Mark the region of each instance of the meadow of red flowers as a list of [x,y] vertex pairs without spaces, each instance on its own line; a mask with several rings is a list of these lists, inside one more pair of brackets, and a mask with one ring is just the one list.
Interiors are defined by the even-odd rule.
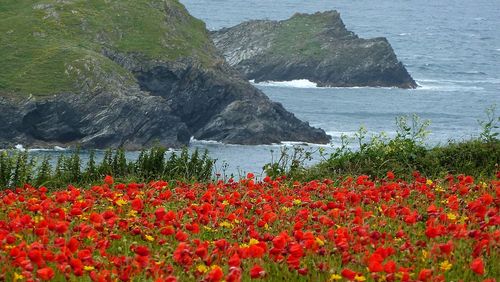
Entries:
[[201,183],[169,183],[158,181],[147,184],[129,183],[115,183],[112,177],[106,177],[102,185],[85,188],[70,187],[54,191],[29,186],[0,192],[0,280],[13,281],[81,280],[104,281],[224,281],[236,281],[258,279],[277,281],[337,281],[496,281],[500,274],[499,259],[500,225],[500,176],[487,182],[478,182],[467,176],[450,176],[443,180],[429,180],[415,173],[412,182],[401,181],[389,172],[385,179],[373,180],[366,176],[350,177],[338,181],[327,180],[304,183],[292,182],[282,178],[256,181],[250,173],[246,179]]

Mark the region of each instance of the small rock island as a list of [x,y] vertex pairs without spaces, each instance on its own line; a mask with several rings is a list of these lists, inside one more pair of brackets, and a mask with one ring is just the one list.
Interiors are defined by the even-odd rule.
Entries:
[[417,85],[404,66],[397,58],[393,49],[386,38],[363,39],[346,29],[338,11],[328,11],[311,14],[296,14],[288,20],[279,21],[261,20],[252,20],[230,28],[225,28],[211,33],[212,40],[231,66],[237,69],[248,79],[256,82],[269,81],[288,81],[302,79],[307,79],[322,87],[383,87],[416,88]]

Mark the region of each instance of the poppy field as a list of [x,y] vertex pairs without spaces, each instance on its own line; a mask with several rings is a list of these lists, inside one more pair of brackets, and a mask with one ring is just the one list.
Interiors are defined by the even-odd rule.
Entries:
[[81,188],[70,186],[57,190],[27,186],[0,191],[0,281],[247,281],[251,280],[280,281],[494,281],[500,277],[500,213],[500,175],[488,181],[477,181],[469,176],[460,175],[430,180],[415,172],[412,181],[399,180],[391,171],[385,178],[373,180],[364,175],[332,180],[319,180],[302,183],[283,178],[256,180],[251,173],[244,179],[195,183],[155,181],[148,183],[120,183],[108,175],[99,186]]

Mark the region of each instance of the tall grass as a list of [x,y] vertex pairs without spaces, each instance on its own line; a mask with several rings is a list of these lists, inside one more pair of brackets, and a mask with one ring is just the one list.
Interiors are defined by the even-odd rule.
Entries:
[[124,149],[113,150],[109,149],[104,153],[104,159],[98,164],[95,159],[95,152],[91,150],[88,162],[83,163],[80,157],[80,150],[76,150],[69,156],[60,155],[54,165],[51,165],[51,160],[49,156],[44,156],[40,159],[29,155],[28,151],[0,151],[0,189],[21,186],[28,183],[36,186],[57,187],[65,187],[69,184],[79,185],[90,184],[101,180],[105,175],[112,175],[118,179],[145,181],[160,179],[167,180],[196,181],[205,181],[210,179],[215,161],[209,157],[207,151],[202,154],[196,149],[191,155],[186,147],[179,153],[171,153],[169,158],[166,158],[166,149],[161,147],[155,147],[142,151],[137,160],[127,160]]

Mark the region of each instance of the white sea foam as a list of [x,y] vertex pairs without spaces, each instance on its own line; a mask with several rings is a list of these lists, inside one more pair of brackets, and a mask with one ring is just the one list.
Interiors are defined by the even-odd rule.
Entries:
[[21,144],[17,144],[16,146],[15,144],[15,149],[18,150],[25,150],[24,146]]
[[[264,147],[278,147],[289,146],[287,147],[294,146],[302,146],[327,147],[331,145],[329,144],[321,144],[304,142],[290,141],[282,141],[281,143],[265,144],[259,145],[257,146]],[[233,144],[226,144],[222,142],[211,140],[200,140],[196,139],[192,136],[190,140],[190,145],[222,145],[226,147],[227,146],[245,146],[247,145]]]
[[[463,81],[457,80],[439,80],[423,79],[415,80],[419,86],[416,90],[432,90],[448,92],[465,91],[477,91],[484,90],[484,88],[479,86],[471,85],[470,84],[478,83],[478,81],[471,80],[469,81],[461,80]],[[482,81],[485,82],[487,81]]]
[[52,147],[54,148],[32,148],[27,150],[30,152],[46,152],[61,151],[65,151],[69,149],[63,147],[57,146]]
[[357,132],[351,131],[353,132],[349,131],[327,131],[326,134],[327,134],[334,138],[337,137],[341,137],[345,135],[345,136],[352,137]]
[[194,136],[192,136],[189,143],[193,145],[205,145],[209,144],[214,145],[225,145],[221,142],[212,140],[199,140],[194,138]]
[[274,87],[293,88],[318,88],[317,83],[310,81],[306,79],[299,79],[301,80],[283,81],[269,81],[257,83],[256,84],[254,80],[249,81],[253,84],[260,86]]
[[257,86],[271,87],[290,88],[313,89],[343,89],[341,90],[350,89],[389,89],[387,90],[394,89],[398,89],[395,87],[374,87],[364,86],[342,87],[320,87],[314,82],[310,81],[306,79],[300,79],[302,80],[282,81],[270,81],[255,83],[255,80],[250,80],[249,82]]
[[331,144],[322,144],[305,142],[289,141],[283,141],[279,144],[273,144],[276,146],[282,146],[289,147],[300,146],[319,147],[331,147]]

